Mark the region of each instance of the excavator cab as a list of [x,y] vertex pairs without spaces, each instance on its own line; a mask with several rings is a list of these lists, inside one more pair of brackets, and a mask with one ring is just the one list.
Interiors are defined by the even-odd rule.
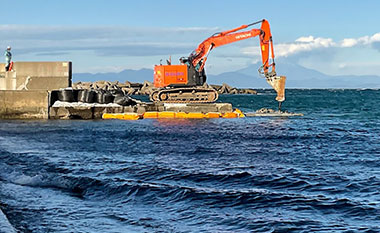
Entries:
[[186,57],[181,57],[179,60],[181,64],[184,64],[189,65],[190,63],[188,62],[190,62],[188,58]]

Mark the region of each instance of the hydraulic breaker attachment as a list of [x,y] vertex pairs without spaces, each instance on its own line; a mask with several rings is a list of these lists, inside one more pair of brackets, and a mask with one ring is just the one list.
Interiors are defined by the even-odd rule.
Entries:
[[279,110],[281,110],[281,104],[285,99],[285,85],[286,77],[284,76],[273,76],[271,77],[266,77],[267,82],[271,85],[276,92],[277,94],[276,100],[279,102]]

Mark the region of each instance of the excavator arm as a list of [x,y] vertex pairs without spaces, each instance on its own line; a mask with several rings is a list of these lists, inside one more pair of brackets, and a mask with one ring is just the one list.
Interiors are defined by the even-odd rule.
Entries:
[[[237,28],[215,34],[208,38],[198,45],[197,49],[192,52],[189,57],[189,60],[198,72],[202,72],[204,68],[208,56],[211,50],[217,47],[258,36],[260,40],[260,47],[262,58],[262,65],[259,70],[259,73],[264,75],[268,83],[274,88],[277,93],[276,100],[280,103],[285,100],[285,84],[286,76],[277,76],[275,69],[273,42],[269,22],[264,19],[263,20],[253,23],[247,25],[243,25]],[[247,28],[260,23],[262,28],[258,29],[255,28],[250,30],[240,31]],[[273,62],[270,63],[270,57]]]

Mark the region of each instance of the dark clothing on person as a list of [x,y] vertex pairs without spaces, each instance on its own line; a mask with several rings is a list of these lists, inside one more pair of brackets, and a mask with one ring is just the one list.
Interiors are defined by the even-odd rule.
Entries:
[[4,57],[5,55],[5,62],[6,60],[5,69],[7,71],[9,71],[9,68],[11,63],[12,55],[10,51],[10,50],[7,49],[5,52]]

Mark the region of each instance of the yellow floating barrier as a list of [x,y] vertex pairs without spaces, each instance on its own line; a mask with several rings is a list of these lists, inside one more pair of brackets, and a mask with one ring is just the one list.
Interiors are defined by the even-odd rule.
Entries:
[[123,117],[122,119],[125,120],[137,120],[141,118],[141,116],[137,113],[125,113],[124,112]]
[[105,113],[102,115],[102,119],[111,119],[128,120],[137,120],[141,118],[141,116],[139,114],[135,113]]
[[143,117],[144,119],[149,118],[158,118],[158,112],[145,112],[143,115]]
[[239,119],[240,118],[244,118],[245,116],[245,114],[240,110],[236,108],[234,111],[234,113],[238,114]]
[[205,114],[198,112],[190,112],[187,114],[187,118],[194,118],[196,119],[205,118]]
[[238,116],[238,114],[234,112],[227,112],[223,114],[222,117],[225,118],[237,118]]
[[176,118],[189,118],[187,117],[188,115],[188,114],[184,112],[176,112],[175,115]]
[[206,113],[206,114],[199,112],[191,112],[187,113],[183,112],[177,112],[176,114],[176,118],[181,118],[194,119],[211,118],[218,118],[222,115],[220,113],[212,112]]
[[173,112],[169,111],[159,112],[146,112],[142,115],[137,113],[130,112],[126,113],[105,113],[102,115],[102,119],[109,119],[132,120],[136,120],[144,118],[184,118],[191,119],[214,118],[240,118],[245,117],[245,114],[240,111],[239,109],[235,109],[234,112],[228,112],[223,114],[216,112],[200,113],[202,112],[188,112],[190,113],[182,112]]
[[174,112],[158,112],[158,118],[175,118],[176,113]]
[[213,112],[209,112],[205,114],[205,117],[208,118],[220,118],[221,117],[221,113]]
[[103,113],[102,118],[103,119],[122,119],[123,116],[122,113]]

